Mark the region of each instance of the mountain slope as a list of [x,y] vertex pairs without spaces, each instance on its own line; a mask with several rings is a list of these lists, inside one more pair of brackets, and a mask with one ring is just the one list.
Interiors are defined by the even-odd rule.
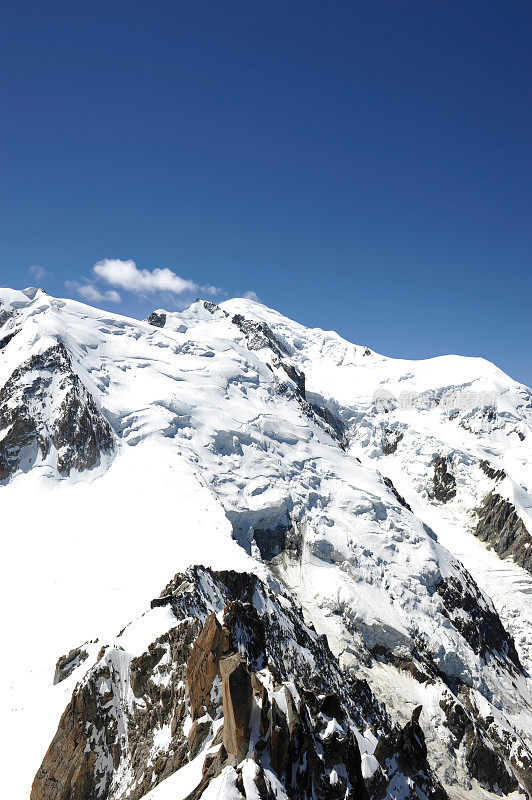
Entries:
[[[530,589],[527,554],[530,523],[532,393],[483,360],[453,357],[413,363],[388,359],[322,331],[306,329],[253,301],[229,301],[220,307],[198,301],[181,313],[157,311],[144,323],[49,297],[40,291],[5,292],[0,295],[0,357],[2,492],[7,518],[22,528],[24,541],[9,542],[9,561],[20,566],[8,591],[18,595],[20,578],[43,598],[43,610],[54,617],[54,631],[34,632],[36,608],[21,598],[12,622],[18,662],[24,665],[14,690],[20,736],[33,725],[27,772],[16,785],[29,787],[76,681],[90,682],[101,661],[100,646],[114,640],[120,627],[143,612],[172,574],[197,564],[254,575],[303,608],[305,620],[328,639],[327,664],[348,682],[365,677],[374,695],[392,714],[380,716],[380,759],[364,777],[372,797],[393,795],[395,779],[415,791],[415,767],[391,765],[405,745],[398,728],[409,730],[413,708],[424,705],[420,719],[429,754],[418,789],[442,785],[455,797],[531,791]],[[117,799],[131,786],[120,778],[130,751],[118,742],[107,773]],[[75,657],[71,674],[52,686],[56,657],[80,645],[88,658]],[[189,753],[178,765],[165,755],[154,780],[177,787]],[[30,704],[34,691],[50,710],[35,725]],[[140,752],[148,753],[149,725],[133,733]],[[127,657],[140,658],[161,635],[155,632]],[[268,777],[268,790],[278,797],[292,790]],[[24,419],[31,441],[13,432],[15,419]],[[238,781],[227,765],[211,781]],[[308,679],[299,665],[290,678],[303,689]],[[131,714],[130,702],[118,691],[120,715]],[[58,440],[54,428],[62,418],[71,420]],[[362,721],[351,719],[350,728],[363,737]],[[71,412],[65,414],[65,397],[75,393]],[[241,649],[247,670],[253,672],[248,651]],[[198,611],[195,632],[206,616]],[[176,658],[182,671],[187,652]],[[29,492],[33,503],[21,512]],[[226,602],[211,609],[221,615]]]

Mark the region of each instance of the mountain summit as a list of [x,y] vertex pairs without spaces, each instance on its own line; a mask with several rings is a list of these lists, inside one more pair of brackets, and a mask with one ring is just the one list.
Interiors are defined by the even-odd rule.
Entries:
[[236,299],[218,305],[198,300],[181,313],[157,309],[143,322],[47,295],[43,290],[0,290],[0,488],[5,531],[4,609],[9,608],[3,666],[10,736],[7,796],[45,800],[236,800],[309,800],[532,797],[532,392],[483,359],[446,356],[420,361],[392,359],[319,329],[309,329],[252,300]]

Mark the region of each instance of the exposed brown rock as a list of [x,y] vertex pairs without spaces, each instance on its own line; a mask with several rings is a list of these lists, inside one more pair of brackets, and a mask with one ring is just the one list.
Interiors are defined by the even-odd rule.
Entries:
[[151,644],[147,651],[137,658],[132,659],[130,667],[130,679],[132,691],[136,697],[140,697],[146,693],[148,678],[155,665],[159,662],[165,653],[165,649],[161,646],[155,647]]
[[211,726],[210,722],[202,722],[198,720],[195,720],[189,732],[187,739],[190,752],[190,759],[192,760],[197,755],[204,743],[210,730]]
[[486,603],[478,587],[471,577],[464,573],[462,582],[453,576],[441,579],[436,586],[436,592],[441,596],[443,605],[442,611],[470,645],[476,654],[480,654],[485,658],[489,652],[494,655],[501,654],[505,661],[510,660],[518,671],[522,673],[523,669],[516,650],[514,640],[504,627],[496,611]]
[[249,726],[252,704],[252,695],[251,678],[244,661],[238,653],[220,660],[220,672],[222,680],[223,707],[224,713],[224,745],[228,754],[236,757],[238,763],[246,756],[249,744],[250,731]]
[[95,712],[95,701],[89,691],[82,691],[74,697],[62,715],[57,732],[34,779],[29,800],[90,800],[95,794],[95,786],[93,778],[93,769],[96,757],[94,753],[86,754],[85,721],[92,718]]
[[191,706],[192,718],[194,720],[201,716],[204,704],[208,700],[214,679],[218,672],[218,666],[221,655],[227,652],[227,633],[222,627],[216,618],[215,614],[211,614],[207,619],[194,645],[190,656],[187,662],[186,674]]
[[504,469],[500,468],[496,469],[486,460],[480,460],[479,465],[483,471],[489,478],[498,482],[502,481],[506,477],[506,473]]
[[[130,671],[123,672],[128,658],[118,647],[102,649],[97,663],[77,687],[35,781],[31,800],[99,800],[111,796],[121,800],[138,800],[203,750],[213,734],[212,720],[220,720],[223,705],[224,720],[205,757],[200,782],[188,799],[199,800],[210,782],[226,767],[231,767],[239,795],[244,797],[247,784],[238,765],[248,755],[258,763],[254,784],[260,800],[273,800],[276,795],[264,775],[264,767],[272,765],[289,800],[364,800],[368,797],[362,776],[360,755],[351,725],[358,715],[358,703],[364,703],[368,719],[380,721],[379,730],[390,730],[386,717],[374,715],[378,711],[365,683],[339,672],[324,640],[305,627],[296,610],[287,605],[272,605],[271,613],[258,613],[252,599],[268,591],[255,576],[232,572],[214,573],[199,567],[175,578],[177,583],[163,592],[179,622],[130,662]],[[380,769],[378,793],[372,795],[373,800],[384,798],[391,780],[411,778],[412,784],[434,800],[434,780],[426,763],[421,773],[402,766],[397,776]],[[390,755],[399,754],[398,737],[405,752],[413,740],[408,731],[395,729]],[[154,736],[163,727],[169,725],[172,739],[167,748],[153,750]],[[261,708],[250,751],[252,698]],[[218,610],[224,609],[223,627],[211,613],[213,597],[218,597]],[[191,708],[189,704],[194,703],[192,727],[187,736],[182,726]],[[307,661],[298,657],[304,647],[313,654],[315,668],[309,669]],[[125,764],[130,773],[128,786],[116,784]],[[267,685],[255,671],[255,665],[265,664]],[[338,724],[328,725],[332,716]],[[270,680],[276,687],[272,695]],[[124,703],[124,688],[129,702]]]

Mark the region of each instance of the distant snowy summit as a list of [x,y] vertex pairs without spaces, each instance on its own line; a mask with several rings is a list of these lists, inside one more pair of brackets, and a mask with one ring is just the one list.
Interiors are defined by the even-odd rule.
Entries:
[[[0,290],[0,485],[5,513],[15,520],[22,537],[9,543],[11,563],[25,564],[34,595],[54,614],[54,628],[39,647],[21,634],[17,663],[7,677],[20,699],[12,721],[28,730],[27,774],[14,777],[13,792],[41,800],[72,798],[265,798],[522,797],[532,794],[532,392],[483,359],[447,356],[419,361],[390,359],[324,330],[306,328],[256,302],[237,298],[217,305],[199,300],[180,313],[158,309],[142,322],[30,290]],[[74,570],[77,596],[89,597],[89,607],[58,603],[49,587],[66,585]],[[35,608],[20,602],[14,628],[30,626]],[[98,525],[80,511],[80,502],[98,512]],[[22,497],[32,500],[21,516]]]

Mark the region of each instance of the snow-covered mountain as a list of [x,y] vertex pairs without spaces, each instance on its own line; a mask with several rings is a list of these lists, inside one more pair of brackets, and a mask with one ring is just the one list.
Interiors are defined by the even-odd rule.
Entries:
[[143,323],[30,289],[0,291],[0,484],[6,548],[3,586],[8,654],[2,661],[11,750],[8,797],[34,800],[234,798],[532,797],[532,392],[484,360],[449,356],[422,361],[392,360],[331,333],[302,326],[251,300],[231,300],[218,306],[199,300],[180,313],[157,310]]

